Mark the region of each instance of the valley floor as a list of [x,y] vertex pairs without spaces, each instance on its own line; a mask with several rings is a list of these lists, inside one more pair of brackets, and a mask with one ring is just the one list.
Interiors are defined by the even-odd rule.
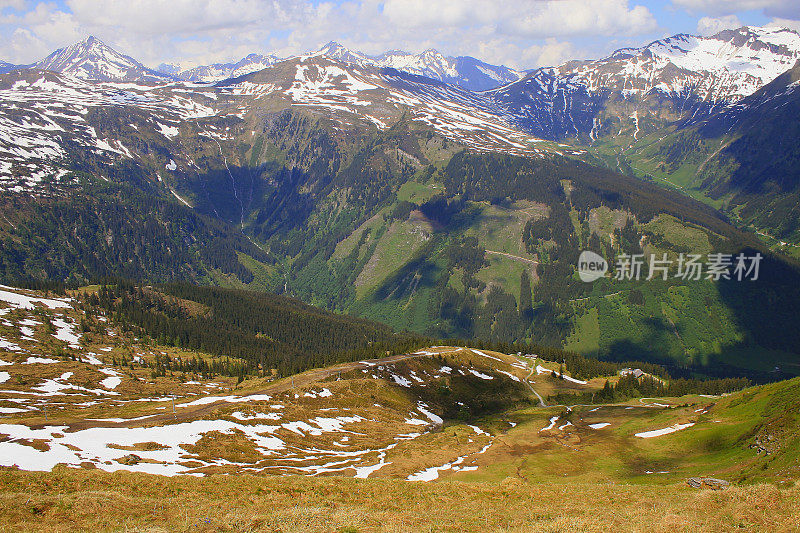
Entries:
[[322,478],[239,475],[196,478],[184,476],[171,478],[136,473],[58,468],[49,473],[3,470],[0,474],[0,528],[4,531],[248,531],[316,532],[321,531],[646,531],[796,531],[800,520],[800,487],[781,489],[766,484],[732,488],[724,491],[697,490],[680,483],[659,486],[606,483],[529,483],[515,476],[498,483],[475,483],[448,481],[430,484],[387,479],[363,480],[329,477]]

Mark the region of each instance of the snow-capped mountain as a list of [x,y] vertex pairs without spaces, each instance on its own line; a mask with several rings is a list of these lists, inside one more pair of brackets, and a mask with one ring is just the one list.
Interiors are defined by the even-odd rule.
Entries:
[[33,68],[55,72],[86,80],[101,81],[150,82],[166,81],[169,77],[146,67],[134,59],[116,51],[95,37],[89,36],[85,40],[57,50],[45,58],[33,64]]
[[147,136],[157,136],[167,140],[177,136],[181,125],[193,120],[214,116],[211,97],[199,89],[190,92],[176,85],[95,83],[59,73],[29,69],[23,69],[0,75],[0,190],[42,194],[41,183],[47,181],[51,190],[71,181],[67,170],[75,170],[86,164],[96,167],[101,175],[121,159],[135,160],[139,155],[127,148],[144,143]]
[[336,60],[321,54],[290,59],[258,72],[219,84],[220,89],[233,88],[237,91],[258,95],[259,107],[269,100],[290,101],[293,106],[314,110],[314,114],[328,115],[348,129],[356,125],[363,129],[368,123],[384,130],[405,117],[431,128],[449,139],[481,151],[496,151],[524,155],[540,155],[547,151],[535,146],[539,140],[510,126],[508,118],[489,96],[436,80],[388,68],[380,68]]
[[289,59],[253,73],[209,86],[180,81],[155,84],[144,82],[100,83],[54,72],[26,69],[0,75],[0,190],[37,195],[70,187],[72,171],[90,172],[102,178],[117,162],[152,167],[154,159],[159,162],[155,168],[162,173],[195,171],[193,157],[208,148],[221,154],[256,135],[250,124],[260,122],[266,114],[290,109],[326,118],[326,122],[336,124],[336,129],[356,134],[389,128],[401,120],[410,120],[470,149],[530,156],[547,154],[549,148],[539,147],[539,140],[511,126],[503,111],[497,108],[490,97],[435,80],[394,70],[359,66],[318,55]]
[[[364,67],[388,68],[441,81],[474,91],[482,91],[492,89],[520,79],[525,74],[508,67],[492,65],[471,57],[448,57],[433,49],[417,54],[396,50],[373,56],[349,49],[336,42],[330,42],[323,47],[306,55],[320,56]],[[176,65],[163,64],[157,69],[162,73],[187,81],[206,82],[216,82],[258,71],[282,60],[278,56],[270,55],[252,54],[235,63],[226,63],[201,66],[185,70]]]
[[711,102],[733,102],[753,93],[793,66],[800,57],[800,34],[789,29],[744,27],[734,30],[726,30],[710,37],[704,37],[681,34],[654,42],[642,48],[621,49],[604,59],[588,62],[571,62],[551,71],[554,74],[585,86],[589,91],[612,90],[628,94],[644,94],[655,90],[671,96],[684,96],[690,93],[699,100]]
[[253,53],[236,62],[228,63],[220,63],[183,70],[173,65],[161,65],[158,70],[163,73],[186,81],[212,83],[245,75],[266,68],[282,59],[272,55],[263,55]]
[[511,116],[514,124],[536,135],[552,139],[580,137],[590,140],[606,135],[628,133],[635,139],[647,130],[691,117],[700,117],[733,104],[750,95],[792,67],[800,57],[800,34],[788,29],[743,27],[735,30],[726,30],[710,37],[693,36],[682,34],[654,42],[644,47],[618,50],[606,58],[592,61],[572,61],[558,67],[535,69],[521,80],[490,92],[498,104]]
[[[542,139],[592,141],[607,136],[633,142],[650,132],[666,126],[684,125],[731,108],[793,66],[800,57],[800,36],[793,31],[768,28],[742,28],[705,38],[679,35],[636,49],[623,49],[601,60],[568,63],[560,67],[535,70],[517,81],[490,91],[474,91],[445,80],[466,76],[459,63],[432,51],[417,55],[397,52],[371,57],[333,43],[316,53],[278,61],[272,56],[251,55],[237,63],[196,73],[190,80],[220,81],[214,86],[200,86],[152,71],[92,38],[58,51],[34,66],[59,73],[23,69],[0,75],[0,185],[6,190],[28,190],[29,184],[74,167],[92,153],[96,160],[152,159],[153,150],[136,139],[154,138],[171,149],[178,135],[182,144],[202,145],[209,138],[223,150],[225,141],[236,142],[236,128],[259,123],[266,115],[291,109],[324,117],[341,131],[362,132],[372,128],[387,129],[401,120],[410,120],[466,147],[528,156],[579,151],[538,142]],[[175,152],[161,166],[190,165],[190,156]],[[95,81],[126,81],[125,86]],[[253,136],[254,130],[237,134]]]
[[370,56],[357,51],[353,51],[335,42],[330,42],[314,54],[364,66],[370,66],[393,69],[441,81],[474,91],[480,91],[492,89],[520,79],[525,74],[508,67],[488,64],[471,57],[448,57],[435,50],[430,49],[418,54],[394,50],[375,56]]

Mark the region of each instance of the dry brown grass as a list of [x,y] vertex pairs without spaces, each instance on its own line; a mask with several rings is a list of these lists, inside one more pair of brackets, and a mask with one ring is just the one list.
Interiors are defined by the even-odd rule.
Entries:
[[389,480],[255,476],[213,476],[203,479],[185,477],[175,478],[60,468],[51,473],[32,473],[9,470],[0,471],[0,527],[4,531],[276,531],[288,532],[325,531],[579,531],[729,531],[733,529],[756,531],[796,531],[800,518],[800,492],[798,488],[779,489],[771,485],[736,487],[722,492],[698,491],[679,483],[666,486],[576,483],[530,484],[513,476],[500,483],[437,482],[428,484]]

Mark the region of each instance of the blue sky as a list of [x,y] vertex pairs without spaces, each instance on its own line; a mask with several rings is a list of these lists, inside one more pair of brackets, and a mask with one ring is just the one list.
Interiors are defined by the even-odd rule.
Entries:
[[558,64],[570,59],[597,58],[624,46],[638,46],[674,33],[711,34],[722,29],[748,25],[778,25],[800,30],[800,1],[794,0],[315,0],[63,0],[44,2],[29,0],[0,0],[0,60],[18,63],[33,62],[56,49],[93,34],[119,50],[153,66],[165,61],[186,66],[238,59],[254,51],[286,56],[315,49],[331,40],[371,54],[394,48],[416,52],[433,47],[448,55],[470,55],[492,63],[524,68]]

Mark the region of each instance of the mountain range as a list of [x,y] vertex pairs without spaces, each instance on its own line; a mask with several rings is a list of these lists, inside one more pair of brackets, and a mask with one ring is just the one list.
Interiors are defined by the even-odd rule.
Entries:
[[[798,360],[795,316],[800,316],[795,246],[800,240],[797,206],[796,62],[800,53],[800,35],[787,29],[742,28],[707,37],[676,36],[594,61],[578,61],[525,73],[429,51],[417,56],[398,51],[370,57],[332,43],[315,53],[281,60],[270,56],[250,56],[241,62],[185,72],[157,72],[91,38],[53,53],[40,63],[0,73],[0,279],[56,279],[79,283],[114,277],[151,281],[181,280],[289,294],[313,304],[438,337],[478,337],[500,342],[527,339],[602,357],[657,361],[679,372],[745,372],[762,379],[776,367],[791,374]],[[612,264],[617,253],[764,253],[770,258],[764,279],[748,286],[712,280],[639,283],[607,279],[589,286],[576,280],[574,266],[583,248],[601,254]],[[471,76],[470,65],[486,77]]]
[[418,55],[403,51],[391,51],[375,56],[352,51],[335,42],[330,42],[314,54],[362,66],[370,66],[382,68],[389,68],[433,79],[474,91],[488,90],[521,79],[525,73],[503,66],[491,65],[471,57],[448,57],[433,49],[428,49]]
[[266,68],[281,60],[281,59],[273,55],[263,55],[253,53],[236,62],[220,63],[204,66],[199,66],[183,70],[177,65],[163,64],[158,67],[159,72],[185,81],[211,83],[241,76]]

